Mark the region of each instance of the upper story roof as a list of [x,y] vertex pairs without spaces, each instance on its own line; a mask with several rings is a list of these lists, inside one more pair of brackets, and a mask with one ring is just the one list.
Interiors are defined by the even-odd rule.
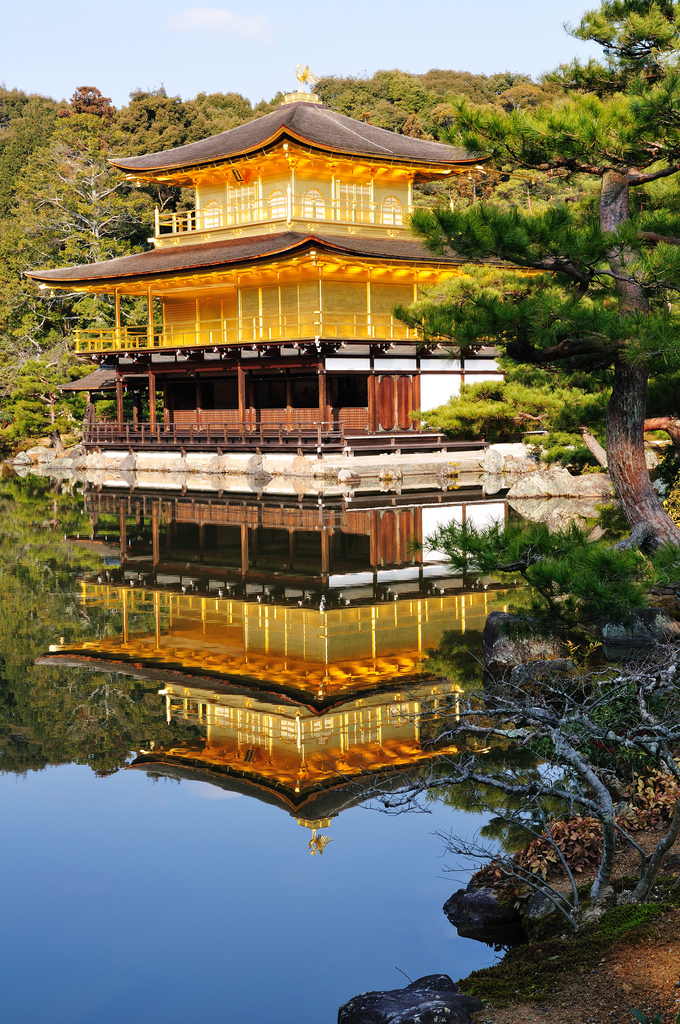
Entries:
[[192,143],[163,152],[128,158],[115,158],[110,160],[116,167],[144,177],[165,176],[174,172],[237,159],[268,149],[283,141],[288,140],[326,153],[427,167],[438,166],[446,170],[457,165],[467,165],[479,162],[480,157],[458,147],[398,134],[351,118],[331,110],[310,98],[306,100],[284,103],[271,113],[204,140]]

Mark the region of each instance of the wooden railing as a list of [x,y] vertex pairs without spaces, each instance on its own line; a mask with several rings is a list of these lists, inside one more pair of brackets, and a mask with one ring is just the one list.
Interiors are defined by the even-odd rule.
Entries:
[[417,332],[388,314],[315,311],[303,314],[282,314],[270,316],[238,317],[216,320],[167,323],[161,328],[148,326],[79,330],[75,332],[76,351],[83,353],[110,351],[132,351],[162,349],[180,349],[196,347],[215,347],[277,342],[292,342],[317,339],[334,340],[364,340],[369,339],[385,341],[417,339]]
[[83,443],[90,447],[170,448],[215,449],[234,450],[240,448],[251,451],[256,447],[287,450],[298,448],[307,453],[333,449],[341,450],[346,446],[343,426],[328,422],[288,424],[240,423],[208,424],[167,424],[100,422],[83,424]]
[[351,225],[369,225],[390,228],[405,229],[413,208],[401,203],[391,204],[385,201],[378,203],[365,200],[329,199],[293,194],[289,187],[287,192],[273,198],[251,201],[242,200],[219,206],[210,206],[206,209],[161,213],[157,208],[155,218],[155,232],[156,238],[165,234],[180,235],[189,232],[208,232],[246,225],[280,221],[289,222],[293,220],[339,223]]

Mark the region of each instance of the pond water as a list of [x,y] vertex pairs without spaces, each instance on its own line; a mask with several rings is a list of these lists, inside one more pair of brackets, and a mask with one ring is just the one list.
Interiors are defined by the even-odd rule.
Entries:
[[491,583],[453,576],[423,541],[436,525],[458,517],[482,523],[507,516],[505,502],[486,500],[481,491],[349,496],[202,496],[70,487],[32,476],[0,483],[0,787],[4,827],[0,1018],[17,1024],[174,1023],[208,1015],[232,1024],[334,1024],[339,1004],[366,989],[396,988],[424,974],[443,972],[457,978],[496,959],[491,948],[459,937],[440,909],[462,878],[448,874],[439,831],[473,835],[484,819],[432,801],[427,814],[386,815],[371,801],[378,785],[396,787],[445,751],[437,739],[438,723],[460,684],[430,671],[426,656],[448,629],[477,641],[487,613],[503,599]]

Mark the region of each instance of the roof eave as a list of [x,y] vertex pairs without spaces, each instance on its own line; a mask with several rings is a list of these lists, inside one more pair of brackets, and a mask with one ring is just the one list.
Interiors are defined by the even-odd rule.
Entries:
[[308,147],[310,151],[353,159],[362,159],[380,163],[408,167],[418,167],[431,173],[448,174],[457,166],[466,167],[470,165],[487,161],[491,157],[472,154],[448,161],[419,160],[412,157],[402,157],[392,154],[385,156],[373,153],[344,150],[310,140],[296,133],[283,124],[275,133],[259,143],[233,154],[193,162],[154,167],[140,168],[109,157],[109,163],[136,178],[154,180],[161,176],[176,174],[185,175],[203,170],[238,163],[260,153],[265,154],[281,141],[287,141]]
[[230,261],[217,262],[213,264],[197,264],[189,267],[173,268],[166,270],[151,270],[147,273],[135,273],[127,275],[116,275],[104,278],[94,278],[75,281],[40,277],[40,271],[26,271],[26,276],[45,284],[50,288],[69,289],[73,291],[97,290],[97,286],[109,288],[114,287],[118,284],[134,284],[146,281],[151,277],[157,280],[164,280],[175,277],[188,277],[193,274],[214,273],[220,269],[241,268],[255,266],[273,258],[292,259],[315,247],[326,252],[377,263],[405,263],[417,267],[425,266],[432,269],[446,268],[463,261],[454,259],[442,260],[384,254],[362,254],[314,235],[306,235],[290,247]]

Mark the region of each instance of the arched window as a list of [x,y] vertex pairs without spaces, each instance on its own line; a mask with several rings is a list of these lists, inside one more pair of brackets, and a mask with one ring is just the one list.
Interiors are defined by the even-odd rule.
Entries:
[[203,227],[207,230],[221,227],[221,209],[219,203],[216,201],[211,201],[205,206],[203,213]]
[[286,213],[286,198],[284,194],[281,190],[277,189],[270,193],[268,198],[269,206],[269,216],[274,219],[278,218],[285,217]]
[[385,199],[381,205],[381,220],[383,225],[389,225],[398,226],[402,225],[402,220],[401,203],[396,197],[390,196]]
[[303,195],[303,218],[316,219],[325,219],[325,207],[323,195],[317,189],[310,189]]

